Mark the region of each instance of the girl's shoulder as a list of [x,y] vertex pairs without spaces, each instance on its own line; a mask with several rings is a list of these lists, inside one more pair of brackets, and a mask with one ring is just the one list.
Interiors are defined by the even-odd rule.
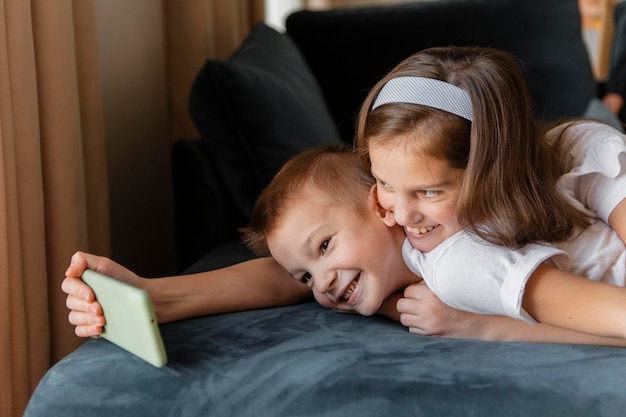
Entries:
[[557,140],[562,140],[564,144],[573,146],[581,142],[582,145],[587,145],[595,143],[602,143],[608,141],[619,143],[625,143],[626,137],[623,133],[613,127],[598,121],[590,120],[575,120],[561,123],[553,127],[547,132],[546,137],[548,141],[553,142]]
[[567,159],[573,159],[571,162],[582,159],[591,152],[603,154],[608,151],[609,155],[616,155],[626,150],[626,136],[621,132],[614,128],[603,123],[590,120],[577,120],[559,124],[547,132],[546,136],[546,140],[553,145],[558,145],[561,155]]

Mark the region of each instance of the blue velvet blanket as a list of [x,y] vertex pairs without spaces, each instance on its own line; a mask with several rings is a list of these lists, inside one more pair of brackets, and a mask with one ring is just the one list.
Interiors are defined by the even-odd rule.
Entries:
[[295,306],[228,314],[183,321],[161,326],[169,361],[165,368],[157,369],[103,339],[92,339],[51,368],[32,396],[24,417],[57,416],[113,416],[117,417],[160,416],[338,416],[552,416],[626,416],[626,349],[602,347],[547,344],[501,343],[443,339],[412,335],[399,324],[380,317],[366,317],[329,311],[311,302]]

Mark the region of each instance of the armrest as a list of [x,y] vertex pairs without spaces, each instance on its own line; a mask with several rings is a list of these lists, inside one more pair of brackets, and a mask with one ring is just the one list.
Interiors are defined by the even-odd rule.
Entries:
[[227,192],[222,179],[216,169],[211,156],[202,141],[194,139],[180,139],[174,143],[172,151],[172,173],[174,204],[177,266],[178,273],[182,271],[209,251],[223,244],[237,240],[239,236],[237,229],[245,224],[245,219],[237,210]]

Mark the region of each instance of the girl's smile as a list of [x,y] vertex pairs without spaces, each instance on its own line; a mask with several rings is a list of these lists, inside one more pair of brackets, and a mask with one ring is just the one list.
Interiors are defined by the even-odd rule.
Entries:
[[428,239],[433,237],[436,233],[440,231],[439,225],[433,226],[416,228],[407,226],[404,229],[407,236],[410,240],[415,241],[422,239]]
[[456,205],[464,170],[451,168],[447,162],[419,153],[414,147],[398,145],[404,141],[410,141],[415,139],[400,137],[397,141],[378,146],[371,146],[369,152],[372,173],[377,182],[377,196],[379,204],[387,211],[384,221],[389,226],[397,224],[403,227],[408,238],[413,247],[423,252],[428,252],[461,229],[456,214]]

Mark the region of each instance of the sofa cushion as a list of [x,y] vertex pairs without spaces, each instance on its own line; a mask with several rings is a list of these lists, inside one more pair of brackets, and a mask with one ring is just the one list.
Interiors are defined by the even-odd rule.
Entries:
[[197,76],[190,93],[190,113],[203,139],[206,143],[222,178],[237,207],[245,219],[249,219],[252,207],[258,195],[284,163],[297,153],[322,144],[340,142],[340,137],[324,101],[316,81],[294,44],[288,37],[261,23],[257,25],[235,53],[226,61],[208,60]]
[[203,317],[162,325],[161,330],[170,363],[159,370],[102,338],[89,340],[49,370],[33,394],[23,417],[160,417],[164,416],[243,417],[287,416],[292,417],[403,417],[408,416],[519,417],[538,416],[561,417],[622,417],[626,408],[626,348],[539,343],[487,342],[422,336],[410,333],[401,325],[379,316],[368,317],[335,312],[311,302],[298,305]]
[[287,32],[297,44],[319,82],[333,116],[345,135],[350,135],[358,108],[370,88],[397,63],[416,52],[429,47],[454,45],[465,46],[489,46],[507,50],[521,59],[535,104],[536,113],[539,118],[552,121],[564,117],[581,116],[596,93],[596,86],[588,54],[581,33],[580,16],[576,0],[441,0],[434,2],[425,2],[379,7],[322,11],[299,11],[288,17],[286,24]]

